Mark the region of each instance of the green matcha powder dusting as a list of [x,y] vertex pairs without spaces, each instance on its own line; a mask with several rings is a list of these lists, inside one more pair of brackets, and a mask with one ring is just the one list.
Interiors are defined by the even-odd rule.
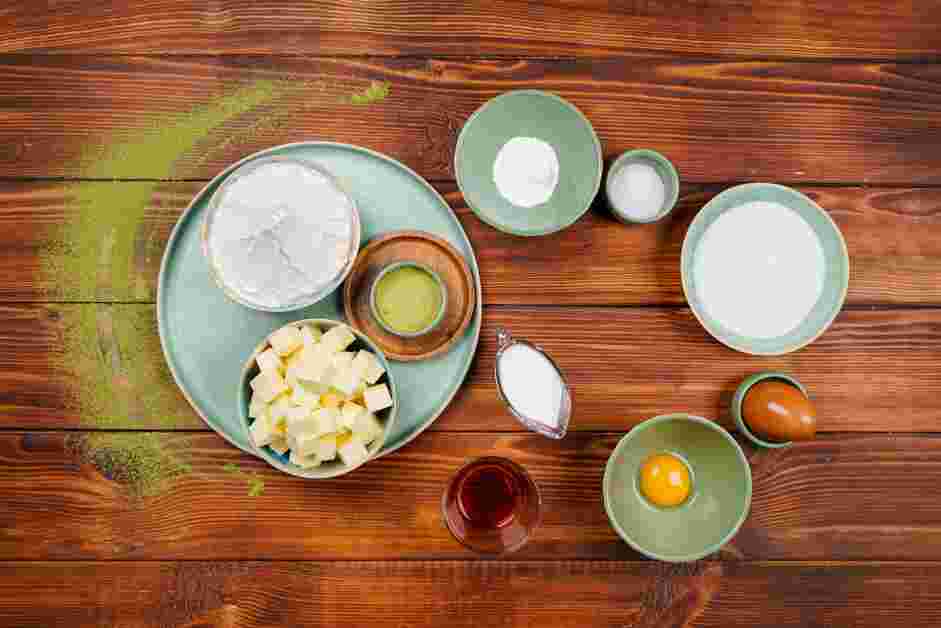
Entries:
[[105,477],[125,487],[133,497],[145,497],[154,495],[160,492],[168,482],[179,476],[192,471],[191,466],[181,460],[173,453],[163,446],[158,435],[147,433],[101,433],[84,436],[73,440],[69,447],[83,460],[93,465]]
[[[151,275],[162,254],[162,240],[154,229],[141,228],[149,206],[161,203],[160,182],[173,179],[185,157],[193,164],[202,164],[211,152],[228,148],[239,136],[263,134],[281,125],[276,118],[259,114],[258,109],[283,96],[310,88],[310,83],[259,80],[194,110],[161,118],[136,135],[87,149],[81,156],[79,178],[91,180],[71,184],[66,193],[70,218],[50,233],[41,261],[45,282],[59,299],[81,303],[55,306],[61,319],[62,353],[56,357],[61,371],[72,375],[70,406],[88,423],[97,428],[126,428],[142,421],[165,428],[200,425],[169,376],[160,347],[153,304],[155,281]],[[78,450],[106,476],[127,486],[133,495],[153,495],[171,479],[189,471],[190,467],[166,449],[161,439],[154,434],[107,433],[84,437]],[[389,83],[373,82],[369,87],[348,97],[347,103],[366,104],[382,100],[389,94]],[[207,142],[230,121],[252,112],[253,117],[242,132],[229,132],[221,139]],[[254,473],[248,482],[250,495],[262,495],[265,483]],[[146,175],[146,181],[119,181]]]

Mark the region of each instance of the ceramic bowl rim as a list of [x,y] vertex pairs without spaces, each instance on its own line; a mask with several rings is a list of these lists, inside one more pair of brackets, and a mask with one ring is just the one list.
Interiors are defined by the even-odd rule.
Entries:
[[[611,210],[618,219],[635,224],[647,224],[659,221],[671,214],[675,208],[679,197],[680,176],[673,163],[663,154],[653,149],[639,148],[626,151],[620,154],[611,165],[605,177],[605,196]],[[611,188],[613,175],[625,166],[626,162],[631,161],[652,161],[664,167],[670,175],[670,179],[668,183],[672,188],[672,192],[669,198],[665,198],[664,205],[656,215],[648,219],[638,219],[632,218],[618,209],[613,199]]]
[[[520,89],[504,92],[482,103],[465,121],[458,136],[454,152],[454,166],[455,178],[459,189],[468,206],[477,217],[486,224],[501,232],[522,237],[536,237],[548,235],[562,231],[570,227],[587,213],[598,194],[602,183],[604,167],[601,142],[592,124],[585,114],[573,104],[555,93],[536,89]],[[499,100],[519,95],[534,95],[555,100],[571,110],[585,123],[590,132],[598,163],[592,194],[583,209],[568,222],[551,228],[538,230],[520,229],[497,223],[482,213],[470,199],[461,172],[460,157],[468,129],[472,122],[478,118],[484,110]]]
[[[344,282],[352,270],[359,252],[362,233],[362,224],[357,204],[351,193],[334,174],[316,162],[298,157],[279,155],[268,155],[255,158],[251,158],[236,166],[220,183],[206,201],[205,214],[202,219],[199,229],[202,251],[213,280],[227,298],[252,310],[274,313],[286,313],[296,311],[318,303],[331,294]],[[227,285],[213,262],[209,246],[209,233],[211,224],[218,209],[223,192],[241,177],[263,166],[272,163],[288,163],[297,165],[323,176],[346,198],[350,206],[351,220],[350,250],[347,261],[335,278],[325,285],[310,297],[298,303],[286,306],[270,307],[248,301]]]
[[[439,274],[428,266],[422,263],[410,260],[400,260],[388,263],[372,281],[369,290],[369,299],[370,313],[375,321],[388,333],[404,338],[417,338],[429,333],[439,326],[443,320],[447,309],[448,302],[447,287]],[[442,300],[436,315],[430,324],[416,332],[404,332],[398,331],[389,326],[379,313],[376,294],[379,282],[389,273],[400,268],[416,268],[425,272],[433,278],[442,296]]]
[[760,382],[768,380],[779,380],[794,386],[809,400],[810,398],[805,387],[794,377],[782,372],[774,371],[764,371],[745,378],[737,389],[730,404],[730,410],[738,430],[749,440],[757,446],[770,449],[779,449],[791,446],[794,442],[790,441],[775,442],[763,440],[751,431],[744,419],[741,409],[746,395],[753,386]]
[[[635,426],[622,437],[610,455],[606,464],[603,479],[603,497],[604,507],[610,523],[621,538],[632,548],[648,558],[673,563],[691,562],[705,557],[718,551],[736,535],[749,514],[752,500],[752,477],[750,465],[740,445],[730,433],[717,423],[699,416],[686,413],[673,413],[651,417]],[[702,551],[683,556],[667,556],[642,548],[621,525],[614,511],[610,495],[615,462],[623,451],[638,434],[659,424],[672,421],[686,421],[700,424],[719,433],[724,439],[732,445],[738,460],[745,472],[746,486],[742,511],[736,522],[719,541],[711,544]]]
[[[682,246],[680,263],[681,281],[684,297],[694,316],[709,335],[722,344],[734,350],[751,355],[772,356],[788,354],[801,349],[816,341],[828,330],[842,310],[848,293],[849,279],[851,270],[848,249],[842,232],[829,213],[812,199],[798,190],[784,185],[767,182],[752,182],[729,187],[715,196],[700,209],[687,229]],[[837,299],[838,306],[815,334],[802,341],[795,342],[773,351],[759,351],[721,336],[706,320],[699,310],[699,302],[690,298],[692,290],[686,270],[691,252],[690,233],[700,220],[704,220],[708,209],[722,199],[735,191],[753,188],[758,189],[767,188],[779,189],[803,198],[808,203],[830,224],[837,237],[842,254],[841,258],[846,267],[846,274]]]
[[[244,363],[241,371],[237,396],[239,420],[243,428],[248,434],[247,440],[253,452],[274,468],[291,475],[307,479],[328,479],[344,475],[360,467],[379,456],[383,446],[397,418],[399,406],[397,389],[385,354],[364,334],[342,321],[322,318],[307,318],[286,323],[269,332],[250,354]],[[270,337],[279,330],[289,326],[298,326],[304,324],[312,324],[331,328],[341,325],[345,326],[377,356],[386,370],[386,381],[393,401],[393,405],[384,424],[383,433],[378,442],[369,445],[375,449],[364,461],[355,466],[339,465],[333,470],[325,472],[318,467],[304,469],[290,462],[286,463],[274,457],[263,447],[258,447],[251,438],[249,418],[246,409],[248,405],[249,376],[253,371],[256,356],[268,346]]]

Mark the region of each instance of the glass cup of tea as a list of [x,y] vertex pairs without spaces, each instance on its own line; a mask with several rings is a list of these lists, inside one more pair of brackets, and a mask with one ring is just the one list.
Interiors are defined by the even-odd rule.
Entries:
[[454,538],[474,552],[493,555],[513,552],[525,544],[539,524],[541,513],[541,499],[538,487],[526,471],[519,465],[508,459],[497,457],[483,457],[468,462],[452,476],[441,499],[444,521]]

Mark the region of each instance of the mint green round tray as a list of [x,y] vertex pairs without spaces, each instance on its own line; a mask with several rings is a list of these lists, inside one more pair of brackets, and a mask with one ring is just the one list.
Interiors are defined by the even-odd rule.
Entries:
[[464,381],[477,347],[481,324],[481,285],[474,251],[460,223],[446,202],[425,180],[400,162],[368,149],[330,142],[307,142],[280,146],[251,155],[227,168],[198,193],[179,220],[169,240],[160,269],[157,300],[158,327],[163,351],[173,376],[186,398],[206,423],[227,440],[248,453],[253,453],[239,418],[237,405],[242,365],[262,338],[287,322],[309,318],[345,319],[341,301],[342,287],[317,304],[289,313],[270,313],[252,310],[229,300],[214,281],[201,247],[200,230],[209,198],[222,181],[240,165],[263,156],[281,155],[314,161],[329,170],[353,196],[361,217],[363,242],[383,232],[398,230],[425,230],[447,240],[463,254],[474,274],[477,294],[475,316],[465,336],[447,354],[434,359],[411,363],[395,362],[390,365],[398,387],[399,409],[395,428],[380,453],[392,452],[416,437],[442,413]]

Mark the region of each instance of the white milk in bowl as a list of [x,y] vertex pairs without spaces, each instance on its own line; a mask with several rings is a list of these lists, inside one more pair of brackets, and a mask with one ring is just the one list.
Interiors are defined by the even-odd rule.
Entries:
[[693,274],[696,295],[705,313],[726,329],[741,336],[757,339],[777,338],[793,331],[810,314],[823,292],[826,265],[824,251],[819,238],[811,227],[797,212],[780,203],[757,201],[742,204],[725,211],[706,230],[696,249],[693,265]]

